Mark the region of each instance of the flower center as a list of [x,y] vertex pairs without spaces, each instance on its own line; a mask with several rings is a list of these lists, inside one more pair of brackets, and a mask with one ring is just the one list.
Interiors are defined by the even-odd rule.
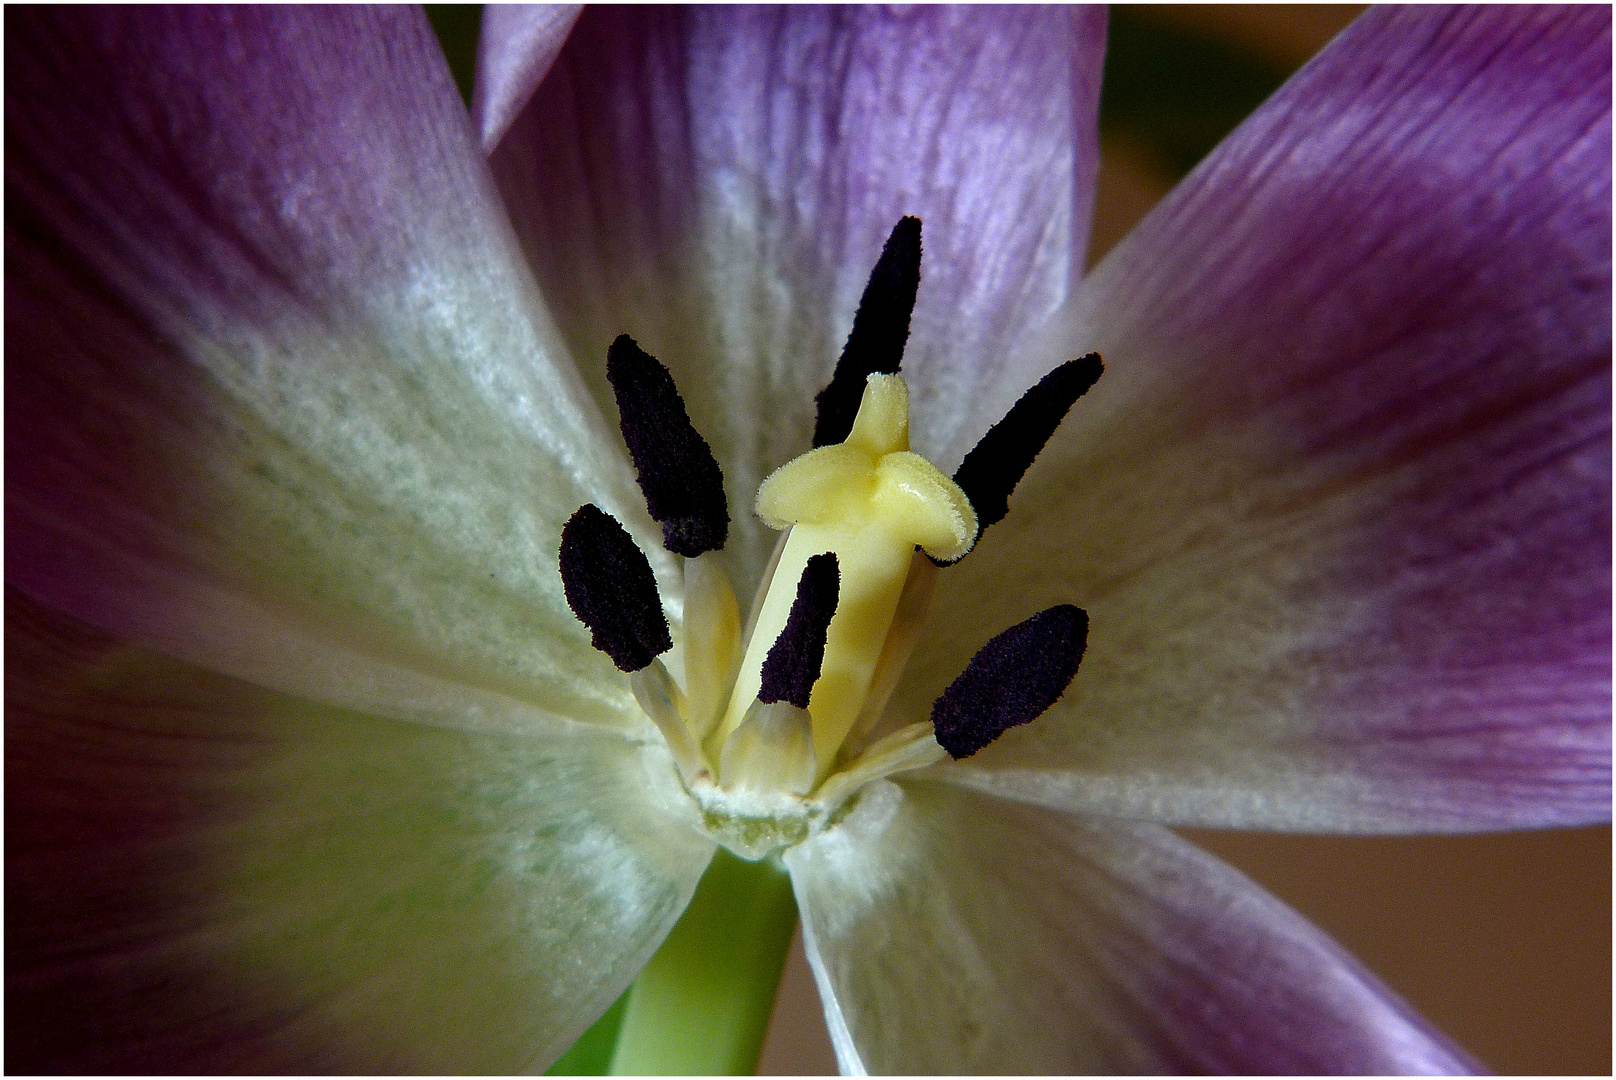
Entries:
[[1071,406],[1101,374],[1096,354],[1063,364],[1027,393],[969,454],[952,480],[909,448],[909,392],[898,371],[919,282],[920,222],[906,217],[893,231],[871,276],[833,380],[819,396],[814,448],[772,473],[757,490],[756,513],[783,534],[744,633],[731,583],[711,553],[724,545],[729,520],[718,463],[690,422],[670,374],[624,334],[612,344],[607,363],[625,439],[652,517],[663,526],[665,547],[684,558],[683,683],[657,658],[673,646],[648,561],[620,524],[592,505],[578,510],[563,532],[560,562],[567,600],[601,649],[626,673],[639,705],[661,731],[708,834],[744,858],[757,859],[834,825],[861,788],[880,778],[975,753],[1008,729],[1035,719],[1059,697],[1075,674],[1086,642],[1087,617],[1069,604],[1048,609],[991,639],[937,701],[931,718],[875,739],[886,703],[917,641],[937,572],[969,554],[984,529],[1006,516],[1009,495]]

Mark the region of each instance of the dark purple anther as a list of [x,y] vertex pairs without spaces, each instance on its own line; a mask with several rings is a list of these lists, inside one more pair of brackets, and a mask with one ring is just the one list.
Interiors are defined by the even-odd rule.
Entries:
[[708,443],[694,428],[672,377],[662,364],[639,347],[626,333],[614,340],[608,352],[607,373],[619,408],[621,433],[628,447],[650,515],[663,527],[665,548],[674,553],[692,558],[725,545],[729,521],[722,474]]
[[819,447],[843,442],[850,432],[870,373],[895,374],[900,368],[920,281],[921,220],[907,215],[895,225],[870,276],[831,382],[815,397],[818,408],[813,445]]
[[620,523],[591,503],[575,512],[562,531],[559,566],[567,602],[575,614],[591,630],[593,647],[607,654],[620,670],[631,673],[649,666],[656,656],[673,646],[649,562]]
[[1059,698],[1075,676],[1085,650],[1088,622],[1086,612],[1070,604],[1049,608],[993,637],[933,704],[932,716],[937,742],[955,759],[967,758],[999,737],[1008,729],[1035,720]]
[[833,553],[821,553],[808,559],[798,584],[797,593],[785,626],[766,656],[761,669],[758,700],[765,703],[787,701],[801,708],[807,707],[812,688],[821,672],[829,623],[834,615],[839,597],[840,578],[838,561]]

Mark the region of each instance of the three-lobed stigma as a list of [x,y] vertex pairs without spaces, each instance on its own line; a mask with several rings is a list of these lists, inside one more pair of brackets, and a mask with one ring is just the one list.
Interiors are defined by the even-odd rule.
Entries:
[[797,842],[837,819],[837,808],[862,787],[885,776],[976,753],[1011,727],[1033,721],[1060,697],[1074,677],[1086,643],[1087,615],[1069,604],[1045,610],[994,637],[937,700],[931,720],[891,731],[881,724],[885,705],[917,641],[937,572],[969,554],[985,529],[1005,516],[1009,496],[1071,407],[1104,370],[1095,353],[1063,364],[1025,394],[949,477],[909,447],[909,393],[899,369],[920,278],[920,221],[906,216],[894,229],[870,278],[834,376],[819,396],[814,447],[770,475],[758,489],[755,510],[768,525],[786,531],[743,635],[734,591],[719,560],[729,521],[718,464],[691,422],[668,370],[624,334],[612,346],[607,361],[623,431],[651,515],[684,568],[683,680],[657,658],[673,646],[647,559],[619,523],[594,506],[582,507],[564,530],[560,567],[568,601],[601,650],[629,675],[636,701],[661,731],[709,834],[745,858],[756,858]]

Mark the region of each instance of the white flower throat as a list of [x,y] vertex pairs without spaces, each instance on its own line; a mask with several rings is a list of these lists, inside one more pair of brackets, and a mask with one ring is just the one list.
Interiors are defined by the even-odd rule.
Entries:
[[1102,366],[1095,354],[1063,364],[1027,393],[966,459],[952,480],[909,447],[909,393],[897,371],[919,282],[920,222],[906,217],[894,230],[871,276],[835,377],[820,397],[814,447],[769,476],[758,489],[755,511],[770,527],[785,530],[743,631],[733,588],[712,553],[725,543],[729,518],[717,462],[689,420],[669,373],[625,335],[614,342],[607,361],[625,436],[651,515],[663,526],[665,547],[684,557],[685,608],[682,683],[657,658],[673,646],[647,559],[617,522],[592,505],[579,509],[562,534],[561,569],[568,601],[602,649],[629,675],[637,701],[661,731],[711,838],[751,860],[801,841],[831,823],[859,788],[883,777],[973,753],[1009,728],[1033,720],[1058,698],[1074,676],[1086,642],[1087,616],[1069,604],[1049,609],[994,637],[937,701],[931,720],[883,733],[881,715],[916,642],[938,571],[970,553],[982,530],[1005,516],[1008,495],[1077,397],[1097,380]]

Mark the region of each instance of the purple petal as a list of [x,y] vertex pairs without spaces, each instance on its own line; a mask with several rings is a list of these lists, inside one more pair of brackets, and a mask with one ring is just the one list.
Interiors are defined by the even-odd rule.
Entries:
[[597,728],[553,722],[541,737],[471,736],[309,704],[136,649],[23,601],[7,603],[6,761],[7,873],[7,1067],[14,1071],[86,1073],[445,1073],[538,1071],[559,1055],[636,975],[686,906],[712,847],[667,809],[681,793],[662,790],[633,742]]
[[478,45],[476,80],[471,112],[485,150],[491,151],[527,102],[550,67],[582,9],[580,5],[494,4],[484,7]]
[[[913,377],[918,449],[947,452],[968,401],[997,391],[1023,340],[1063,302],[1082,267],[1097,159],[1095,124],[1104,24],[1099,9],[925,8],[722,8],[714,9],[597,9],[586,12],[547,77],[491,162],[529,255],[585,375],[603,401],[609,400],[602,373],[608,342],[626,331],[673,370],[699,429],[714,446],[736,505],[748,506],[762,477],[809,444],[813,396],[827,380],[882,242],[902,214],[925,220],[923,278],[904,367]],[[758,572],[767,544],[750,516],[736,522],[752,574]]]
[[[638,712],[565,604],[554,562],[562,523],[579,504],[596,501],[652,537],[618,443],[577,381],[516,247],[435,40],[419,12],[352,8],[83,8],[19,12],[7,32],[7,582],[82,619],[235,675],[322,700],[454,725],[483,714],[543,710],[622,724]],[[443,690],[453,682],[476,686],[474,708]]]
[[1469,1071],[1475,1066],[1317,929],[1227,866],[1157,826],[1086,820],[925,782],[874,785],[842,825],[787,853],[806,942],[843,1072],[1069,1074],[1154,1073],[1305,1074],[1448,1073]]
[[[916,718],[990,633],[1054,602],[1075,602],[1091,613],[1089,655],[1057,710],[978,754],[957,776],[1008,796],[1171,823],[1336,831],[1468,830],[1610,819],[1610,12],[1604,8],[1376,9],[1361,19],[1237,131],[1086,282],[1077,310],[1079,347],[1102,351],[1108,369],[1016,493],[1009,518],[937,589],[938,621],[902,702]],[[958,611],[982,622],[981,634],[960,642]]]

